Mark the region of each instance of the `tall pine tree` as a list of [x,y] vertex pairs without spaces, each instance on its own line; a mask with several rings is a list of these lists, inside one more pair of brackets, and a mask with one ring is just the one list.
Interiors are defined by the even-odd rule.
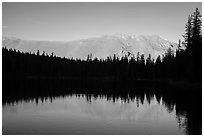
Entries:
[[202,22],[200,11],[199,13],[198,8],[195,9],[197,10],[193,13],[192,22],[192,42],[191,55],[193,63],[193,67],[194,75],[195,75],[194,79],[199,80],[197,79],[202,80],[202,32],[201,28]]
[[197,7],[195,11],[192,15],[189,15],[187,24],[186,25],[185,34],[183,35],[184,39],[184,43],[186,47],[186,59],[188,67],[187,65],[186,67],[187,71],[190,77],[190,79],[195,80],[202,80],[202,32],[201,28],[202,22],[201,15]]
[[192,15],[189,15],[188,18],[187,25],[186,23],[185,30],[185,34],[183,35],[184,39],[184,43],[186,50],[187,50],[191,48],[192,40]]

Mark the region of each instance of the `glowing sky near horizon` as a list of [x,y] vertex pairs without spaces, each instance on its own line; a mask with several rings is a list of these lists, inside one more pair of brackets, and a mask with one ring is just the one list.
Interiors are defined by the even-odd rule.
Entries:
[[37,40],[60,41],[66,41],[102,36],[100,35],[105,35],[121,33],[137,35],[159,35],[164,38],[176,42],[182,38],[182,34],[184,34],[185,26],[189,14],[193,13],[197,7],[202,12],[202,2],[180,3],[177,2],[173,3],[166,3],[168,2],[160,3],[140,3],[136,2],[132,3],[72,3],[69,2],[65,3],[31,3],[33,2],[25,3],[3,2],[2,7],[2,36],[11,36],[24,39]]

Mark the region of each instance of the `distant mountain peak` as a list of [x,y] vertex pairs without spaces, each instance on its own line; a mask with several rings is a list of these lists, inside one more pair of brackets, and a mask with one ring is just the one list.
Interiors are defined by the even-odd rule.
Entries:
[[104,35],[104,36],[86,39],[70,41],[71,42],[59,42],[41,41],[27,40],[23,40],[13,37],[3,37],[2,40],[3,46],[7,47],[8,48],[12,48],[25,52],[37,52],[38,50],[42,53],[44,51],[50,55],[53,51],[56,56],[71,58],[77,58],[86,59],[88,55],[88,54],[92,54],[94,59],[95,58],[107,58],[108,56],[112,56],[115,54],[121,57],[126,55],[130,57],[137,56],[137,53],[144,54],[145,57],[148,57],[150,53],[152,57],[152,58],[156,58],[157,56],[165,54],[168,48],[170,48],[174,51],[178,48],[178,44],[173,42],[168,41],[162,38],[158,35],[130,35],[122,33],[118,34],[110,35]]
[[130,38],[134,38],[138,36],[130,34],[120,33],[116,33],[118,34],[114,34],[114,36],[125,39]]

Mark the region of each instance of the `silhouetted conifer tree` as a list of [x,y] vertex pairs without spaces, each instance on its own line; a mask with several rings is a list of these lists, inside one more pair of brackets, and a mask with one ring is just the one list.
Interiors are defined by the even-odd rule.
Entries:
[[188,18],[187,25],[186,23],[185,30],[185,34],[183,35],[184,39],[184,44],[186,48],[186,49],[191,48],[192,40],[192,15],[189,15]]
[[200,11],[199,13],[198,8],[196,8],[196,10],[193,15],[192,20],[192,44],[191,53],[192,57],[191,55],[192,60],[193,70],[195,76],[194,79],[200,79],[201,81],[202,77],[202,35],[201,24],[202,26],[201,21],[202,21]]

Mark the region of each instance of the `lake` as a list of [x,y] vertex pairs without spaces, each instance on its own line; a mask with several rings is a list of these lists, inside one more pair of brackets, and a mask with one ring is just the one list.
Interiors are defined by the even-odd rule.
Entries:
[[[181,89],[169,88],[158,88],[159,85],[156,86],[151,84],[139,84],[141,86],[132,87],[132,84],[128,83],[129,84],[124,86],[119,85],[113,88],[113,83],[109,84],[102,82],[100,87],[95,80],[84,86],[78,82],[74,84],[69,81],[64,83],[56,84],[56,81],[51,83],[47,81],[31,81],[27,80],[23,82],[21,81],[3,81],[3,96],[2,119],[2,133],[5,135],[10,135],[15,134],[19,135],[24,134],[32,135],[39,134],[56,135],[54,134],[75,135],[91,134],[100,135],[106,134],[123,135],[123,134],[130,135],[137,135],[160,134],[164,135],[175,134],[201,134],[202,128],[202,100],[199,95],[195,95],[191,91],[181,91]],[[8,86],[12,84],[16,85],[14,87]],[[60,89],[56,89],[62,86],[64,90]],[[162,87],[167,87],[163,85]]]

